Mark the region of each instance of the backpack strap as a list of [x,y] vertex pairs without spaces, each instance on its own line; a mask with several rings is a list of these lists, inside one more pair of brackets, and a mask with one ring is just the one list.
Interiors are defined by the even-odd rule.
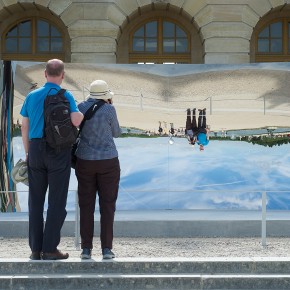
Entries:
[[59,90],[56,89],[58,88],[50,88],[46,96],[46,97],[50,94],[51,90],[56,90],[57,91],[56,94],[59,93],[64,95],[66,91],[67,90],[62,88]]

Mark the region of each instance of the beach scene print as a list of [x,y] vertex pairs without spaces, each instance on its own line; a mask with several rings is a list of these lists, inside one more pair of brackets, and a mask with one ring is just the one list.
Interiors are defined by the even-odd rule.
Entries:
[[[113,101],[123,133],[121,138],[116,139],[121,167],[121,178],[117,209],[122,210],[155,209],[234,209],[257,210],[261,208],[261,196],[263,191],[267,191],[267,209],[289,209],[290,205],[288,184],[290,175],[289,164],[290,119],[289,98],[289,63],[260,63],[260,64],[228,65],[114,65],[66,64],[66,77],[62,86],[71,91],[78,103],[87,98],[90,81],[98,78],[106,80],[114,94]],[[27,93],[45,83],[43,75],[45,63],[15,62],[13,119],[16,130],[13,140],[13,158],[15,164],[24,154],[19,129],[21,122],[20,110]],[[190,145],[185,127],[187,110],[195,109],[206,109],[206,119],[209,132],[209,142],[201,152],[195,143]],[[78,182],[72,169],[67,209],[71,211],[75,210],[75,196]],[[18,193],[19,211],[27,211],[27,186],[20,183],[16,185]]]

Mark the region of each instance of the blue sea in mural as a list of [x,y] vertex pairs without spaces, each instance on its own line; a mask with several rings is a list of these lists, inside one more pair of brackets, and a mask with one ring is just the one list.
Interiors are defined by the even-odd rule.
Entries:
[[[241,141],[217,141],[212,140],[202,153],[197,147],[191,147],[185,138],[173,138],[174,144],[169,144],[169,137],[147,138],[130,138],[119,138],[115,140],[119,153],[121,168],[121,177],[119,195],[117,203],[117,210],[160,209],[238,209],[253,210],[261,208],[261,197],[262,191],[267,191],[267,209],[290,209],[290,145],[274,146],[270,148]],[[67,210],[75,210],[75,195],[77,187],[77,182],[74,170],[72,170]],[[19,183],[16,188],[19,192],[19,202],[22,211],[27,211],[27,193],[28,187]],[[15,137],[13,141],[14,159],[15,164],[19,158],[24,158],[24,151],[20,137]]]

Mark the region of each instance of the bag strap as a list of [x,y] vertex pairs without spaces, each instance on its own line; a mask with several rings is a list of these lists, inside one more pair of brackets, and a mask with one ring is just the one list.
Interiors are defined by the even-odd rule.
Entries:
[[88,110],[86,112],[84,116],[84,118],[79,128],[78,134],[77,137],[78,138],[81,132],[86,121],[87,120],[91,119],[98,109],[100,109],[106,102],[102,100],[95,102],[94,104],[90,106]]

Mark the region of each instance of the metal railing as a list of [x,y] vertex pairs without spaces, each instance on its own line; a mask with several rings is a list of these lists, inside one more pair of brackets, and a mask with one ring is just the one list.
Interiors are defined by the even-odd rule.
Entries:
[[[230,190],[232,191],[226,190],[227,191],[222,190],[222,192],[241,193],[261,193],[261,244],[264,248],[267,244],[266,240],[267,234],[266,230],[267,218],[267,193],[288,192],[290,191],[252,191]],[[80,248],[80,234],[79,217],[80,213],[79,212],[78,195],[76,190],[71,190],[70,188],[69,192],[75,192],[75,213],[74,211],[75,217],[75,233],[74,237],[75,241],[75,247],[78,251]],[[218,191],[212,190],[188,190],[182,191],[173,190],[175,191],[166,190],[168,194],[174,192],[204,192],[202,193],[209,192],[216,192]],[[15,193],[13,194],[21,193],[25,192],[28,193],[28,191],[20,190],[22,191],[0,191],[0,194]],[[143,192],[149,192],[147,191],[138,191],[138,193]],[[166,207],[164,207],[164,209],[169,209]],[[165,190],[161,190],[163,191],[162,192],[165,192]],[[156,192],[161,192],[159,191],[157,190]],[[133,192],[131,193],[135,192],[137,191],[131,191]]]

